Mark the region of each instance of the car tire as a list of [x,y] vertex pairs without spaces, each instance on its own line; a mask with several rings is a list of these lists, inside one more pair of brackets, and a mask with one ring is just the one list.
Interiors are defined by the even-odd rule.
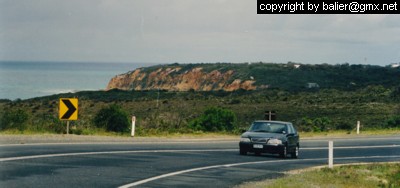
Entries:
[[295,148],[295,152],[294,150],[291,154],[291,158],[296,158],[294,159],[298,158],[299,154],[299,147],[298,144]]
[[240,149],[240,155],[247,155],[247,151],[246,151],[242,149]]
[[286,144],[283,148],[282,152],[280,154],[281,159],[282,158],[286,158],[287,156],[287,147]]

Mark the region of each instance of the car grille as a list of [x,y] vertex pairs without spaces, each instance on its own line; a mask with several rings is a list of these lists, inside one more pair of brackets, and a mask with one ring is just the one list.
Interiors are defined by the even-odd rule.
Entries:
[[265,138],[251,138],[251,141],[254,143],[267,143],[267,140],[269,139]]

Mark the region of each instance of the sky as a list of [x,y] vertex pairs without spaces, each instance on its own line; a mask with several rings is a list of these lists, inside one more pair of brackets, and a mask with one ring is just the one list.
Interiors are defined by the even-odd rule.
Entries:
[[0,0],[0,61],[50,61],[73,62],[130,62],[153,63],[172,63],[231,62],[236,63],[261,61],[266,62],[285,63],[289,61],[310,64],[340,64],[344,63],[357,64],[387,65],[400,62],[400,15],[351,15],[347,14],[327,15],[257,15],[256,0],[110,0]]

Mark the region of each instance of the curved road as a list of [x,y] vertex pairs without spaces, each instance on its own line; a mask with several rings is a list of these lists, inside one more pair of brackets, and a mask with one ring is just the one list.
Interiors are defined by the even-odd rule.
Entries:
[[[242,156],[238,154],[238,141],[234,140],[207,141],[197,140],[189,141],[141,142],[134,140],[131,142],[112,143],[36,144],[8,144],[0,145],[0,187],[130,187],[134,186],[143,187],[231,187],[247,181],[253,181],[268,178],[274,178],[284,175],[285,171],[327,164],[328,150],[328,139],[301,139],[300,159],[281,159],[274,155],[264,155],[258,156],[252,155]],[[400,135],[380,137],[363,137],[334,139],[334,164],[366,162],[400,161]]]

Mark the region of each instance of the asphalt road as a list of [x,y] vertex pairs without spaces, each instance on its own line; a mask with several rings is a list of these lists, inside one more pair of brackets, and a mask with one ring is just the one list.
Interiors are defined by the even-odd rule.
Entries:
[[[199,140],[142,142],[134,139],[129,142],[102,143],[44,144],[6,144],[0,145],[0,187],[128,187],[132,186],[145,187],[231,187],[247,181],[252,181],[283,176],[285,171],[323,165],[327,165],[328,149],[328,139],[301,139],[300,159],[281,159],[274,155],[266,155],[256,156],[251,154],[246,156],[239,155],[237,140]],[[380,137],[366,137],[334,139],[334,158],[334,164],[370,162],[400,161],[400,135]]]

